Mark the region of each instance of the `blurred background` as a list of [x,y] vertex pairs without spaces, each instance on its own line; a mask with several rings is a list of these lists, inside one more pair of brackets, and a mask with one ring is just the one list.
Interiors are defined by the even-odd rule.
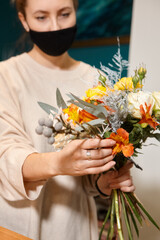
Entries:
[[[132,0],[99,0],[101,1],[93,0],[91,1],[79,0],[79,8],[77,14],[77,21],[78,29],[77,34],[76,41],[73,47],[70,51],[71,55],[78,60],[81,60],[97,67],[99,67],[101,61],[105,65],[108,61],[112,59],[113,54],[117,52],[117,36],[121,37],[120,38],[121,44],[121,52],[123,57],[128,59],[129,43],[129,38],[131,26],[132,6]],[[24,31],[18,19],[14,5],[15,4],[11,4],[11,0],[1,0],[0,7],[0,27],[1,31],[0,44],[0,60],[6,59],[14,55],[16,55],[24,51],[28,51],[30,47],[30,43],[28,38],[24,35]]]
[[[147,69],[147,75],[144,89],[150,91],[160,91],[160,78],[159,74],[160,64],[160,14],[160,0],[84,0],[79,0],[79,8],[77,14],[78,31],[76,40],[72,48],[69,52],[75,59],[83,61],[99,68],[101,63],[106,66],[112,61],[112,57],[117,51],[118,46],[117,41],[118,36],[120,40],[122,58],[129,60],[130,66],[128,74],[133,75],[136,68],[143,63]],[[160,144],[157,142],[153,142],[154,146],[148,141],[142,150],[142,154],[136,160],[143,169],[143,171],[135,169],[131,170],[136,188],[136,194],[143,203],[146,208],[158,223],[160,226]],[[14,6],[10,2],[10,0],[1,0],[0,3],[0,61],[5,60],[12,56],[19,54],[24,51],[28,51],[31,47],[29,40],[24,36],[24,32],[22,27],[18,20]],[[140,240],[160,240],[160,232],[151,225],[149,227],[144,225],[140,232]],[[99,212],[99,218],[103,218],[104,212],[107,207],[103,201],[96,199]]]

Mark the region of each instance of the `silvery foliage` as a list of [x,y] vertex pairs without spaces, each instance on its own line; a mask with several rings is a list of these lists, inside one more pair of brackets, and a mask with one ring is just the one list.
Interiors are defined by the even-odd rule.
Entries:
[[121,126],[125,121],[127,117],[129,112],[128,107],[127,97],[127,93],[122,91],[117,91],[113,92],[108,92],[108,97],[107,95],[103,97],[104,104],[108,106],[108,107],[112,109],[108,115],[108,120],[111,128],[113,132],[116,132],[117,129],[121,127]]
[[107,76],[108,79],[112,85],[113,86],[120,78],[121,80],[122,74],[123,71],[128,69],[129,65],[129,64],[127,60],[123,60],[122,55],[121,57],[120,47],[120,43],[119,38],[117,38],[118,44],[118,49],[116,55],[115,53],[112,59],[113,63],[114,64],[109,63],[108,66],[110,67],[103,66],[102,63],[100,64],[102,72],[103,70]]

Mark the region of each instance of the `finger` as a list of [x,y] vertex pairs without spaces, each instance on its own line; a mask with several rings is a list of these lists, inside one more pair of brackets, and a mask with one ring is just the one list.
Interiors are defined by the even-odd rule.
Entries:
[[84,164],[85,164],[87,168],[99,167],[104,165],[109,162],[113,160],[114,156],[113,158],[113,155],[111,155],[103,159],[95,160],[84,160]]
[[133,185],[129,187],[121,187],[120,190],[124,192],[134,192],[135,190],[135,186]]
[[89,139],[85,140],[82,142],[82,146],[80,146],[84,149],[91,149],[106,148],[110,148],[114,146],[116,142],[114,140],[110,139],[100,139],[96,138],[94,139]]
[[127,172],[129,171],[129,168],[130,170],[133,166],[133,162],[132,164],[129,160],[123,167],[119,169],[118,173],[120,173],[117,175],[121,176]]
[[92,167],[88,168],[84,171],[84,175],[91,174],[99,174],[103,172],[107,171],[114,167],[116,163],[113,161],[111,161],[102,166],[98,167]]
[[109,187],[113,189],[119,189],[123,187],[129,187],[133,185],[132,180],[130,179],[129,179],[125,180],[125,181],[112,184],[109,184]]
[[121,176],[117,175],[119,176],[117,178],[115,174],[115,178],[112,179],[111,182],[112,180],[111,184],[118,184],[122,182],[122,183],[126,181],[131,179],[132,181],[132,178],[129,172]]
[[[112,155],[112,149],[110,148],[106,149],[108,148],[102,148],[104,149],[100,148],[102,149],[90,150],[83,150],[82,155],[83,153],[84,159],[88,159],[89,158],[93,160],[96,159],[102,159],[107,157],[111,155]],[[89,151],[90,155],[88,158],[87,154]]]

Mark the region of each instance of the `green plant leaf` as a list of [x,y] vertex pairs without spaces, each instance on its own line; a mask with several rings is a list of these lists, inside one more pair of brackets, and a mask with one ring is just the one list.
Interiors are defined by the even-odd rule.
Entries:
[[59,89],[57,87],[56,94],[56,98],[58,107],[63,109],[67,108],[67,106],[61,94]]
[[[88,112],[89,113],[90,113],[95,116],[104,120],[106,119],[106,118],[102,111],[97,108],[95,108],[87,107],[86,104],[81,104],[80,102],[76,102],[73,100],[68,101],[71,103],[72,103]],[[84,103],[86,103],[85,101]]]
[[160,227],[158,225],[147,211],[144,207],[139,201],[132,193],[131,195],[135,200],[137,203],[137,204],[146,215],[148,218],[157,229],[160,230]]
[[125,196],[129,205],[133,211],[137,219],[142,226],[142,219],[140,215],[134,205],[134,204],[130,198],[128,193],[123,193]]
[[129,207],[128,210],[130,214],[131,219],[137,235],[139,238],[139,229],[138,229],[136,221]]
[[42,102],[38,102],[39,106],[46,112],[49,114],[51,113],[52,114],[51,110],[52,111],[56,113],[58,113],[58,109],[48,104]]
[[124,198],[121,192],[120,191],[120,196],[122,204],[124,216],[125,221],[128,232],[129,238],[131,240],[133,240],[132,232],[130,226],[128,216],[126,209]]
[[156,133],[154,134],[150,134],[150,137],[155,138],[159,141],[160,141],[160,133]]
[[112,133],[108,131],[104,133],[104,138],[109,138],[111,134]]
[[[97,105],[92,104],[84,101],[79,98],[73,94],[71,94],[73,98],[74,97],[76,101],[77,101],[81,104],[81,108],[84,109],[84,107],[87,107],[95,110],[95,112],[98,111],[96,112],[102,113],[103,113],[103,114],[105,117],[106,118],[108,117],[108,113],[106,109],[101,104]],[[71,102],[74,104],[77,104],[73,102]],[[89,111],[85,109],[85,110],[89,112]]]

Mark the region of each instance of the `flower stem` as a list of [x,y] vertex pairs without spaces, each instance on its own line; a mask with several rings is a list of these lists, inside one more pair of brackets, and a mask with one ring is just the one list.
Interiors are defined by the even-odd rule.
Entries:
[[112,199],[111,212],[110,225],[110,229],[109,240],[112,240],[114,233],[114,225],[115,211],[115,201],[114,190],[112,193]]
[[105,226],[110,214],[111,210],[111,205],[108,210],[104,221],[99,235],[99,240],[101,240],[101,237]]
[[114,198],[115,208],[116,217],[117,223],[117,227],[120,240],[124,240],[124,239],[121,226],[121,221],[119,213],[119,206],[118,195],[117,190],[113,190],[114,194]]
[[122,193],[120,193],[121,200],[123,209],[124,217],[128,232],[129,238],[131,240],[133,240],[132,233],[130,226],[128,215],[128,213],[127,213],[124,199]]

